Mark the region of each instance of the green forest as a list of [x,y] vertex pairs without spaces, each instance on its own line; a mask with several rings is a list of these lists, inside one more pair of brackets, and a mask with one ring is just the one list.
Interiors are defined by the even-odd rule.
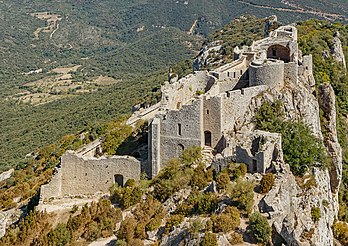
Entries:
[[[275,11],[268,9],[256,8],[237,1],[220,0],[216,1],[190,1],[188,5],[183,1],[169,1],[139,0],[125,1],[117,0],[89,1],[82,3],[70,0],[48,2],[40,0],[30,2],[22,0],[11,1],[5,0],[0,3],[0,101],[2,106],[0,110],[0,170],[5,170],[18,164],[26,155],[47,144],[59,141],[62,136],[83,130],[86,126],[110,120],[124,113],[129,113],[131,106],[140,103],[152,103],[158,100],[160,84],[166,79],[168,68],[181,61],[190,60],[195,56],[205,38],[238,16],[251,14],[261,17],[278,14],[280,22],[286,23],[314,17],[310,14]],[[97,87],[93,92],[77,93],[71,92],[57,100],[45,104],[33,105],[29,103],[19,103],[11,97],[30,90],[27,84],[52,76],[51,69],[70,65],[81,65],[80,69],[71,75],[73,81],[85,81],[98,76],[108,76],[119,81],[115,84]],[[40,29],[50,24],[51,19],[41,19],[34,16],[35,12],[56,15],[60,18],[48,33]],[[334,10],[339,12],[345,9],[345,5],[331,5],[325,1],[323,9],[329,6]],[[197,19],[198,25],[192,36],[186,33]],[[287,7],[278,0],[266,1],[273,6]],[[235,38],[229,37],[230,41],[226,47],[229,51],[236,43]],[[262,34],[261,26],[256,26],[256,34]],[[42,73],[25,74],[42,68]],[[246,42],[250,42],[255,35],[251,35]],[[185,71],[190,71],[190,66],[186,66]]]

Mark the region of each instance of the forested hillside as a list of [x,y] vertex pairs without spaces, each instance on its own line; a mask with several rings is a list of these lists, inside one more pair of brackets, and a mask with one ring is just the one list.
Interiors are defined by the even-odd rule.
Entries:
[[[119,114],[129,112],[132,105],[143,102],[154,103],[159,95],[158,89],[160,84],[166,77],[169,66],[193,57],[201,45],[205,36],[224,25],[237,16],[251,14],[262,17],[276,13],[284,24],[317,15],[283,10],[280,8],[291,9],[302,8],[303,2],[299,3],[302,7],[292,7],[278,0],[267,1],[263,3],[250,1],[231,1],[225,0],[213,1],[135,0],[129,1],[113,0],[93,1],[29,1],[19,0],[11,1],[5,0],[0,3],[0,93],[1,97],[0,126],[0,171],[13,166],[28,153],[43,145],[57,141],[63,135],[79,131],[87,125],[116,118]],[[345,14],[346,6],[342,3],[335,1],[320,1],[319,8],[341,14]],[[77,70],[59,74],[53,69],[77,65]],[[191,35],[186,34],[197,20],[197,25],[193,27]],[[97,81],[100,76],[106,80],[104,84]],[[275,10],[269,6],[281,7]]]

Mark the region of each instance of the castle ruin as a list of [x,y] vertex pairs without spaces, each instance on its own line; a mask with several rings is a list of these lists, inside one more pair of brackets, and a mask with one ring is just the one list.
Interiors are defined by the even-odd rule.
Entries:
[[[199,146],[205,149],[210,149],[220,159],[233,159],[247,164],[249,172],[264,172],[271,167],[272,162],[277,160],[281,147],[281,135],[258,131],[257,133],[243,132],[243,119],[252,99],[270,88],[279,90],[287,83],[297,84],[299,76],[312,77],[312,56],[300,56],[297,41],[297,29],[293,26],[283,26],[270,33],[269,37],[255,42],[249,47],[235,48],[234,53],[235,60],[212,71],[198,71],[178,81],[166,82],[162,89],[162,98],[158,112],[150,124],[149,131],[149,161],[151,168],[151,177],[155,176],[164,166],[167,161],[171,158],[179,156],[184,149],[190,146]],[[261,146],[260,141],[267,138],[271,144]],[[242,144],[247,142],[251,143],[247,148]],[[237,141],[238,136],[245,136],[240,138],[244,141]]]
[[61,167],[49,183],[41,188],[41,200],[53,197],[59,197],[71,195],[81,195],[105,192],[115,183],[122,185],[129,179],[139,180],[141,171],[146,171],[150,178],[156,176],[164,167],[169,159],[179,156],[183,150],[191,146],[200,146],[204,150],[210,152],[213,157],[213,167],[217,172],[222,170],[227,162],[231,160],[247,164],[248,171],[252,173],[258,172],[263,173],[272,168],[272,164],[281,158],[281,134],[258,131],[253,131],[242,129],[245,115],[252,100],[270,88],[280,90],[288,83],[298,84],[298,77],[304,76],[309,81],[314,82],[312,71],[312,56],[302,56],[298,48],[297,37],[297,29],[293,26],[283,26],[270,33],[268,37],[255,42],[250,47],[234,48],[234,61],[210,71],[197,71],[179,80],[170,80],[161,87],[162,97],[160,102],[148,108],[137,110],[128,121],[128,125],[134,125],[140,120],[149,120],[148,145],[148,157],[141,161],[129,156],[116,156],[95,158],[94,153],[100,146],[100,142],[95,142],[77,152],[68,152],[61,158]]

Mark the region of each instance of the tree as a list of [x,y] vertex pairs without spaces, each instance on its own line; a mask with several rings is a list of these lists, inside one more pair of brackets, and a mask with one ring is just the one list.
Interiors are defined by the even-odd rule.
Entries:
[[252,214],[251,214],[249,218],[250,230],[252,234],[258,242],[262,243],[266,243],[270,240],[271,234],[271,228],[266,218],[261,215],[260,213],[256,212]]
[[241,180],[237,180],[237,182],[231,186],[228,190],[228,193],[232,200],[234,204],[233,205],[240,209],[250,212],[252,208],[254,201],[253,202],[254,194],[254,185],[252,182]]
[[260,192],[263,194],[267,193],[271,190],[274,185],[275,178],[273,174],[272,173],[268,173],[264,175],[263,176],[260,183]]
[[213,224],[213,232],[217,233],[220,232],[225,232],[223,233],[229,232],[236,229],[240,224],[240,214],[237,208],[233,207],[227,207],[223,213],[219,215],[214,215],[210,218]]
[[217,180],[217,185],[219,189],[226,189],[228,185],[230,182],[230,177],[226,172],[222,172],[220,173],[219,173],[216,180]]

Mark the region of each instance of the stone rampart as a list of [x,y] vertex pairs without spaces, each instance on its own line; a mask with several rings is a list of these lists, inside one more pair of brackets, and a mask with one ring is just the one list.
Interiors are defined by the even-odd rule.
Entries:
[[180,109],[182,105],[186,104],[191,101],[192,98],[196,95],[208,91],[215,82],[215,78],[206,71],[199,71],[189,75],[172,84],[167,82],[162,88],[162,94],[161,107],[164,109],[168,109],[172,110],[176,109]]
[[222,132],[226,132],[238,129],[242,125],[245,113],[246,113],[251,102],[252,98],[256,96],[263,91],[267,90],[270,87],[263,85],[259,86],[256,86],[233,91],[229,91],[218,96],[221,98],[221,128]]
[[54,176],[49,184],[43,186],[41,190],[41,199],[47,199],[51,197],[76,196],[81,195],[92,195],[99,192],[108,193],[109,188],[116,182],[122,185],[129,179],[139,180],[141,170],[141,166],[139,161],[133,157],[127,156],[118,156],[95,158],[88,158],[77,155],[72,151],[67,151],[61,158],[61,168],[55,176]]

